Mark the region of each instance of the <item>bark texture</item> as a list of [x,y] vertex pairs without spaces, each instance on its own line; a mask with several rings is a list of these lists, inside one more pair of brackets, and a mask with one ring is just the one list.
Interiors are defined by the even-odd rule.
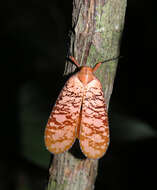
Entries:
[[[69,49],[70,55],[74,56],[80,65],[86,65],[93,66],[97,63],[108,59],[116,57],[120,54],[119,49],[120,45],[120,41],[123,29],[126,6],[126,0],[73,0],[72,28],[73,29],[70,33],[70,45]],[[59,155],[55,155],[50,168],[50,175],[48,187],[48,190],[90,190],[94,189],[94,183],[97,175],[98,161],[77,156],[73,151],[69,151]],[[108,106],[112,91],[117,65],[117,60],[102,64],[95,74],[101,82],[104,90],[104,95]],[[75,65],[74,65],[67,61],[65,68],[65,74],[71,73],[76,69]],[[77,149],[77,143],[76,146],[76,151]]]

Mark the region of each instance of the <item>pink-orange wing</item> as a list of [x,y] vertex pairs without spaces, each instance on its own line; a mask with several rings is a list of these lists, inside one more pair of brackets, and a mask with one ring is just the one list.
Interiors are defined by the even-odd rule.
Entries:
[[67,82],[61,92],[53,108],[46,127],[45,132],[45,144],[47,148],[51,153],[58,154],[63,152],[67,150],[71,147],[75,140],[77,131],[77,127],[79,120],[79,115],[81,107],[81,104],[83,96],[83,86],[82,84],[77,77],[77,75],[73,75]]
[[102,157],[105,153],[108,147],[109,141],[109,129],[108,122],[107,109],[103,94],[102,88],[101,84],[99,80],[95,78],[96,79],[92,81],[86,86],[85,93],[83,100],[82,111],[82,118],[80,128],[80,132],[79,139],[82,152],[89,158],[96,159]]

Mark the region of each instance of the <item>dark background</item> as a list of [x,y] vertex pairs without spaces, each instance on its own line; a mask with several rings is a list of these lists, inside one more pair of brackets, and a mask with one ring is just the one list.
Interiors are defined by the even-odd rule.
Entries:
[[[63,85],[63,75],[66,50],[66,43],[67,35],[71,25],[72,0],[68,1],[48,0],[44,1],[40,0],[24,1],[7,0],[0,4],[1,36],[1,41],[0,45],[1,49],[1,65],[0,69],[1,83],[1,104],[0,161],[0,189],[5,190],[32,190],[36,189],[41,190],[46,186],[48,178],[48,170],[50,159],[50,155],[45,149],[43,139],[44,128],[56,97]],[[99,171],[96,183],[96,189],[120,190],[145,189],[153,189],[156,184],[156,173],[157,168],[156,163],[157,158],[156,153],[157,140],[156,93],[156,35],[157,31],[156,14],[156,8],[154,0],[146,1],[128,0],[126,15],[125,25],[121,47],[121,54],[123,57],[119,62],[112,96],[110,104],[109,114],[111,137],[111,141],[109,149],[106,155],[100,160]]]

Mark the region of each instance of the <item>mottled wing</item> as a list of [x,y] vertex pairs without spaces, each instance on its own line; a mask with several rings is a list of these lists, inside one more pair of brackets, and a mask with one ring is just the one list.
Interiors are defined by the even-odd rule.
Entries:
[[95,80],[91,81],[87,86],[85,90],[85,94],[83,99],[82,112],[82,118],[80,128],[80,134],[79,136],[80,144],[82,151],[88,158],[97,159],[103,156],[105,153],[108,147],[109,141],[109,129],[108,122],[107,109],[103,94],[102,88],[101,84],[99,80],[95,78]]
[[45,143],[48,150],[53,153],[56,154],[62,153],[70,148],[74,142],[77,134],[77,126],[79,121],[79,117],[83,95],[83,86],[82,84],[77,77],[77,73],[69,79],[62,90],[53,108],[46,127],[45,132]]

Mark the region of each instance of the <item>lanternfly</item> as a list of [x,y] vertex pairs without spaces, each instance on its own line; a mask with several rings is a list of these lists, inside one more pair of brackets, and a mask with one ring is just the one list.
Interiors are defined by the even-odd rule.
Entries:
[[47,148],[51,153],[55,154],[59,154],[64,152],[71,148],[77,137],[79,140],[81,149],[85,156],[89,158],[96,159],[100,158],[105,154],[109,144],[109,128],[108,121],[107,108],[102,89],[102,86],[99,80],[94,76],[93,72],[97,70],[101,64],[101,63],[96,64],[93,68],[86,66],[81,67],[73,57],[69,58],[81,69],[68,80],[60,93],[58,98],[53,108],[47,123],[45,131],[45,143]]

